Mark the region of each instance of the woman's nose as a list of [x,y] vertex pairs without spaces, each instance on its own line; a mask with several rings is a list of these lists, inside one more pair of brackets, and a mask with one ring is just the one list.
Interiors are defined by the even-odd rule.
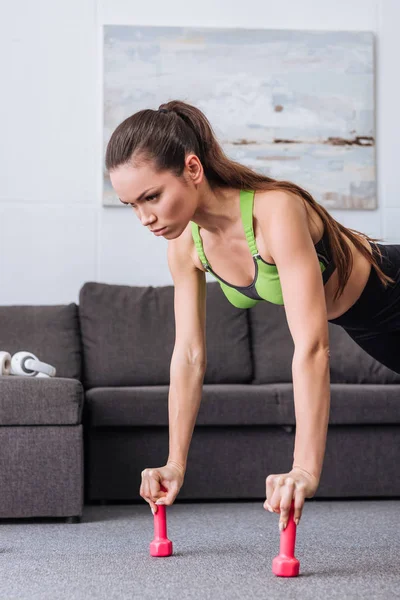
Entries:
[[140,217],[142,225],[146,227],[148,227],[153,221],[154,223],[154,217],[150,215],[146,215],[142,213]]

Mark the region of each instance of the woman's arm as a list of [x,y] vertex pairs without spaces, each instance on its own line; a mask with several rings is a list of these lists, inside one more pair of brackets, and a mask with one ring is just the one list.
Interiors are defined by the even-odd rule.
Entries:
[[306,210],[301,199],[278,191],[267,219],[267,211],[262,219],[261,227],[271,255],[278,268],[288,326],[294,342],[294,352],[292,366],[296,429],[293,469],[287,474],[269,474],[266,480],[266,502],[263,507],[280,513],[280,526],[287,526],[290,507],[294,502],[294,521],[300,519],[305,499],[313,496],[318,488],[324,457],[330,406],[329,355],[329,335],[326,302],[320,266],[309,228]]
[[309,472],[319,480],[321,472],[325,449],[330,406],[329,335],[326,302],[320,266],[308,225],[307,214],[302,200],[279,191],[273,199],[273,204],[269,211],[269,218],[262,219],[262,225],[269,250],[277,266],[281,285],[288,326],[294,342],[294,352],[292,366],[293,384],[296,424],[296,434],[293,464]]
[[169,398],[169,454],[167,463],[174,464],[186,471],[187,460],[190,444],[202,396],[202,389],[205,371],[205,366],[201,362],[191,364],[178,359],[172,358],[171,363]]
[[330,374],[328,353],[323,351],[301,356],[294,356],[292,364],[292,370],[296,426],[295,442],[292,468],[299,467],[313,475],[319,482],[323,465],[328,427],[330,407]]
[[180,237],[168,242],[168,262],[174,285],[175,343],[170,367],[169,410],[169,463],[174,463],[186,470],[187,456],[202,395],[202,386],[207,364],[206,341],[206,284],[205,273],[197,269],[191,259],[193,244],[190,224]]

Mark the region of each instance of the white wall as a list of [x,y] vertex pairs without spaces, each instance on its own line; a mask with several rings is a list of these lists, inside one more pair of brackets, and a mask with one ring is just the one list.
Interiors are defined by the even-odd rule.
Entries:
[[300,0],[219,0],[208,0],[195,4],[182,0],[153,0],[150,4],[125,0],[71,0],[67,2],[15,0],[6,4],[0,27],[0,47],[2,59],[2,85],[0,119],[2,138],[0,159],[0,304],[61,304],[78,301],[79,288],[87,281],[136,285],[172,285],[166,258],[167,241],[156,237],[142,227],[133,212],[101,205],[102,167],[102,24],[118,24],[332,30],[367,30],[376,32],[377,50],[376,131],[377,145],[378,209],[374,211],[332,211],[333,216],[344,224],[391,243],[400,243],[400,203],[397,178],[400,168],[395,161],[400,120],[400,84],[398,78],[400,3],[396,0]]

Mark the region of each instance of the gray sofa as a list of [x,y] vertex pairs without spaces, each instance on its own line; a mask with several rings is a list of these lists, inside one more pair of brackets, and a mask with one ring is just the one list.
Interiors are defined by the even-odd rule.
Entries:
[[[0,349],[12,353],[26,349],[57,368],[57,377],[49,379],[8,376],[0,377],[0,442],[1,518],[60,517],[76,523],[82,515],[84,504],[145,502],[139,495],[141,472],[145,467],[164,465],[168,455],[168,410],[169,368],[175,338],[173,296],[173,286],[139,287],[87,282],[80,291],[79,304],[48,306],[0,306]],[[217,283],[207,283],[207,368],[204,380],[203,396],[189,453],[185,482],[176,500],[265,499],[265,478],[269,473],[290,471],[294,446],[295,420],[291,367],[293,346],[283,307],[262,303],[249,310],[239,310],[228,303]],[[329,323],[330,342],[331,408],[324,467],[316,497],[400,497],[400,376],[373,360],[339,327]]]

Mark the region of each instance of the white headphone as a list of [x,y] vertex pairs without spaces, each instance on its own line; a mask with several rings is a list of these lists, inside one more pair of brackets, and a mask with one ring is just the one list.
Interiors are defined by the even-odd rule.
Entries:
[[53,377],[56,375],[56,369],[52,365],[42,362],[32,353],[24,351],[20,351],[12,356],[7,352],[0,351],[0,376],[5,375],[19,375],[31,377],[40,377],[44,378]]

